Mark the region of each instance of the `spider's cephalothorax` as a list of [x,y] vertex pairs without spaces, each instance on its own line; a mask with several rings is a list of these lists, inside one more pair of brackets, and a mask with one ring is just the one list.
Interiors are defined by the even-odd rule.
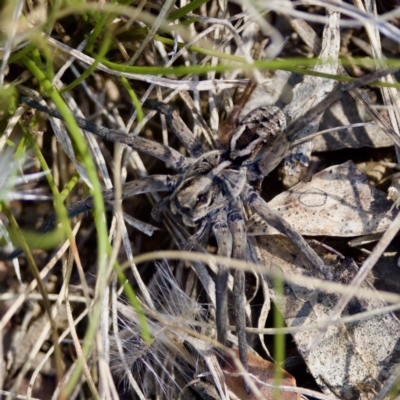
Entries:
[[259,179],[269,174],[279,163],[288,151],[290,145],[283,133],[286,127],[286,117],[278,107],[270,106],[268,107],[260,107],[248,113],[237,125],[232,135],[229,145],[229,157],[247,168],[248,180],[254,180]]

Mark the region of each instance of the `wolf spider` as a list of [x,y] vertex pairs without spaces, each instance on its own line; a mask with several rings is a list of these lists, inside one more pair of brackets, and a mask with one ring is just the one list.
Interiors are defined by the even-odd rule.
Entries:
[[[340,98],[342,93],[369,83],[387,74],[389,70],[381,70],[346,84],[340,82],[327,97],[303,116],[286,127],[286,118],[278,107],[271,106],[258,108],[250,112],[239,122],[240,111],[255,85],[250,82],[238,106],[234,108],[229,118],[221,126],[219,133],[220,149],[208,151],[194,136],[171,106],[152,100],[146,102],[143,107],[155,110],[164,115],[171,129],[190,154],[187,158],[172,148],[138,136],[130,136],[123,132],[98,126],[84,119],[75,118],[79,126],[109,141],[123,143],[137,151],[149,154],[167,163],[176,171],[176,175],[155,175],[135,180],[124,185],[122,199],[148,192],[169,192],[170,194],[156,206],[153,215],[158,215],[168,203],[173,214],[180,217],[185,225],[196,228],[197,232],[188,242],[192,244],[212,228],[218,247],[218,255],[244,260],[247,240],[244,204],[248,206],[271,226],[287,236],[316,268],[324,271],[324,263],[299,233],[294,230],[281,216],[268,205],[250,183],[261,179],[272,171],[287,154],[290,148],[299,143],[295,141],[296,133]],[[236,270],[234,274],[234,286],[233,293],[240,360],[247,369],[245,300],[244,289],[244,271]],[[228,326],[227,297],[228,266],[219,265],[216,282],[216,315],[217,337],[221,344],[226,345]],[[68,208],[70,218],[93,208],[93,198],[89,197]],[[30,99],[22,98],[25,103],[54,117],[62,119],[61,114]],[[55,225],[55,216],[46,223],[42,230],[48,230]],[[113,200],[113,190],[103,192],[105,201]]]

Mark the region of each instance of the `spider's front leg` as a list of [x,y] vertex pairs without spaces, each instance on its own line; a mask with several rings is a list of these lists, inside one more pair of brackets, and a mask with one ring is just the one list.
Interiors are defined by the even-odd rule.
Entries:
[[[95,124],[83,118],[74,117],[75,121],[80,128],[88,132],[90,132],[110,142],[124,144],[139,152],[145,153],[159,159],[172,166],[172,168],[179,172],[184,172],[191,164],[193,160],[185,157],[176,150],[152,140],[137,136],[130,135],[125,132],[119,130],[106,128]],[[34,100],[24,97],[20,99],[28,105],[53,117],[59,119],[64,120],[63,116],[58,111],[39,103]]]
[[154,100],[147,100],[143,105],[143,107],[157,111],[165,116],[166,121],[176,136],[188,151],[190,155],[196,158],[203,154],[205,150],[202,144],[197,140],[193,134],[185,124],[180,117],[178,113],[171,105],[161,102]]

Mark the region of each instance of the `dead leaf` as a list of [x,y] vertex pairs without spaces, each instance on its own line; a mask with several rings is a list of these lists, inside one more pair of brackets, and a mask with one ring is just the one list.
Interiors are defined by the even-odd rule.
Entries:
[[[314,139],[314,145],[313,152],[331,151],[346,148],[352,148],[371,147],[375,148],[382,147],[388,147],[393,145],[393,141],[386,135],[382,129],[377,126],[366,126],[357,128],[347,129],[329,133],[319,136]],[[328,110],[324,114],[319,130],[331,129],[339,126],[343,126],[361,122],[368,122],[373,121],[373,117],[369,114],[363,105],[352,98],[351,94],[345,93],[340,102],[336,103]]]
[[[308,367],[321,389],[327,394],[333,394],[340,399],[373,399],[397,365],[400,347],[400,322],[391,312],[364,320],[330,327],[323,339],[313,351],[309,352],[308,347],[317,330],[298,333],[294,335],[295,342]],[[336,294],[307,289],[293,284],[284,284],[284,297],[271,288],[271,297],[284,316],[287,326],[295,326],[317,324],[327,319],[340,296]],[[321,273],[310,266],[298,249],[284,236],[261,236],[258,240],[264,264],[282,269],[285,274],[297,274],[301,283],[301,275],[324,278]],[[357,272],[357,268],[352,260],[333,253],[315,241],[311,245],[324,262],[326,267],[332,275],[335,282],[347,284]],[[342,316],[354,315],[366,311],[385,307],[384,301],[353,298],[343,312]],[[368,281],[361,286],[372,291],[376,291]]]
[[[248,353],[248,373],[253,375],[259,379],[262,382],[273,385],[277,384],[274,380],[274,373],[276,368],[280,368],[275,364],[255,355]],[[233,360],[227,357],[227,364],[223,368],[226,384],[229,390],[235,394],[240,400],[257,400],[257,397],[253,394],[246,394],[243,384],[243,380],[241,376],[233,376],[229,374],[231,373],[235,374],[239,372],[235,367]],[[282,370],[282,380],[278,385],[296,387],[296,382],[293,376],[284,370]],[[255,383],[257,387],[263,396],[263,399],[268,400],[273,398],[273,389],[256,382]],[[286,391],[279,392],[278,398],[281,400],[300,400],[300,394]],[[238,351],[235,351],[238,357]]]
[[[368,178],[350,161],[343,164],[330,167],[314,175],[310,182],[301,182],[289,190],[275,197],[269,204],[273,209],[277,211],[302,235],[317,236],[334,236],[347,237],[372,234],[385,231],[394,217],[391,211],[392,202],[386,199],[386,194],[378,190],[368,182]],[[274,235],[279,233],[255,215],[249,220],[248,235]]]

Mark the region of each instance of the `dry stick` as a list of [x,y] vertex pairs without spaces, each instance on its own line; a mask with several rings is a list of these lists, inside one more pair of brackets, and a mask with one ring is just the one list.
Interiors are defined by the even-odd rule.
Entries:
[[151,25],[151,27],[145,39],[141,42],[140,47],[136,51],[129,61],[128,65],[134,65],[135,63],[149,43],[154,37],[157,33],[160,27],[165,21],[170,10],[174,3],[174,0],[166,0],[160,4],[162,4],[162,8],[158,13],[157,17]]
[[[368,311],[363,312],[350,316],[338,318],[328,324],[327,319],[320,322],[308,325],[299,325],[281,328],[254,328],[246,327],[246,333],[250,334],[267,335],[277,335],[275,334],[294,335],[303,332],[315,331],[315,330],[328,328],[333,326],[349,324],[373,318],[374,317],[400,310],[400,303],[387,306]],[[229,330],[235,331],[236,327],[229,324]]]
[[[12,393],[8,391],[0,390],[0,395],[5,396],[12,396],[13,399],[22,400],[26,400],[29,398],[26,396],[20,395]],[[30,397],[30,400],[39,400],[41,399]]]
[[[347,293],[348,289],[347,285],[340,284],[333,281],[328,281],[306,276],[302,276],[301,283],[299,280],[299,276],[295,274],[282,273],[282,270],[278,268],[261,266],[255,263],[216,255],[205,254],[200,252],[178,251],[168,250],[170,251],[156,251],[143,254],[134,257],[134,262],[138,264],[159,259],[163,260],[176,259],[194,262],[203,262],[208,265],[211,263],[225,264],[234,269],[240,269],[251,272],[254,269],[258,269],[264,274],[269,277],[282,279],[286,282],[291,283],[312,290],[321,290],[343,294]],[[380,291],[373,292],[369,289],[360,288],[357,292],[357,296],[363,299],[374,299],[383,300],[387,302],[400,304],[400,295],[390,292]],[[121,265],[122,272],[128,267],[130,263],[126,262]]]
[[[137,80],[161,86],[161,87],[180,90],[195,90],[204,91],[217,89],[221,90],[235,88],[241,85],[241,81],[235,80],[203,80],[199,81],[181,80],[176,80],[164,78],[157,75],[145,75],[121,71],[117,71],[104,65],[99,62],[97,69],[113,76],[122,76],[128,79]],[[55,38],[47,37],[47,43],[51,46],[62,52],[74,57],[85,64],[90,66],[94,64],[95,60],[91,57],[77,50],[72,48],[65,44],[54,39]]]
[[331,128],[316,132],[305,137],[296,140],[292,143],[291,148],[310,140],[318,136],[323,135],[327,133],[336,132],[342,130],[346,130],[360,127],[364,127],[377,126],[377,124],[373,122],[364,122],[360,123],[357,123],[341,126],[335,128]]

